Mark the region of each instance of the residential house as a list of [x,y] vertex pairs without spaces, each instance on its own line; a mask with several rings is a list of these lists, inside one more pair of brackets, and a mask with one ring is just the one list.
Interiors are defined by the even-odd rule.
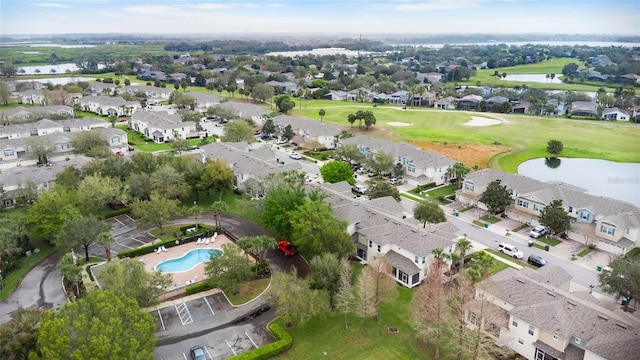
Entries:
[[297,144],[302,147],[310,147],[314,148],[321,147],[332,149],[336,147],[337,136],[341,133],[341,130],[329,124],[315,120],[284,115],[280,115],[272,118],[273,121],[278,133],[282,133],[287,125],[291,125],[292,130],[295,134],[300,136],[301,140],[302,141]]
[[485,101],[487,105],[487,111],[494,111],[494,106],[501,104],[508,103],[509,103],[509,99],[505,97],[501,96],[496,96],[486,99]]
[[164,101],[168,100],[174,91],[170,89],[161,87],[133,85],[120,88],[119,87],[116,91],[117,94],[127,93],[131,95],[144,94],[144,96],[147,100]]
[[533,104],[527,101],[521,101],[514,105],[512,109],[513,113],[524,114],[534,114],[534,111]]
[[140,103],[136,101],[126,101],[121,97],[99,96],[88,96],[80,99],[79,104],[83,111],[91,112],[105,116],[130,116],[140,109],[142,109]]
[[184,73],[172,73],[168,75],[168,82],[173,83],[179,83],[182,81],[187,79],[187,75]]
[[194,109],[197,111],[204,112],[210,107],[221,104],[222,98],[212,94],[197,92],[187,92],[184,94],[194,98]]
[[631,73],[630,74],[620,75],[615,78],[615,82],[618,83],[629,85],[633,85],[640,84],[640,75],[639,75]]
[[22,104],[41,105],[47,105],[47,100],[43,89],[32,89],[23,91],[18,94],[18,99]]
[[340,145],[349,144],[356,144],[361,154],[366,158],[370,158],[375,157],[378,152],[384,152],[393,155],[398,163],[402,164],[405,170],[405,179],[408,183],[416,186],[432,183],[440,185],[450,181],[452,175],[447,171],[456,162],[440,154],[422,150],[412,145],[401,142],[394,142],[362,135],[358,135],[353,137],[340,140]]
[[0,185],[3,190],[0,207],[9,208],[22,201],[27,197],[29,191],[34,191],[39,192],[47,190],[54,186],[57,174],[61,172],[68,167],[73,167],[80,168],[93,159],[82,155],[78,155],[67,158],[60,159],[60,161],[52,162],[47,166],[24,166],[9,168],[4,168],[0,174]]
[[117,128],[105,127],[99,127],[92,130],[97,132],[101,134],[103,138],[105,138],[109,144],[110,150],[112,153],[121,156],[125,156],[129,154],[129,146],[128,142],[127,133],[123,130]]
[[413,94],[411,98],[411,106],[420,107],[430,107],[434,106],[436,95],[433,93],[426,91],[420,94]]
[[546,104],[542,107],[541,111],[541,115],[557,116],[564,115],[566,111],[565,108],[565,104],[561,102],[560,102],[556,99],[552,98],[547,100]]
[[184,139],[188,138],[199,137],[199,134],[196,129],[196,124],[191,121],[183,121],[182,117],[178,114],[170,114],[165,111],[140,111],[133,114],[129,121],[129,127],[139,132],[144,136],[152,140],[156,143],[163,143],[179,138]]
[[589,61],[595,66],[601,66],[605,67],[610,66],[617,66],[615,65],[617,64],[610,60],[610,58],[606,55],[598,55],[594,57],[589,57]]
[[629,121],[630,117],[630,114],[623,110],[616,107],[612,108],[608,108],[603,110],[602,119],[607,120]]
[[[217,142],[209,144],[200,147],[201,153],[201,159],[204,163],[208,159],[214,160],[218,159],[225,162],[234,171],[234,186],[241,191],[246,191],[246,182],[250,179],[254,179],[260,181],[265,178],[270,174],[277,174],[301,169],[300,163],[293,161],[279,164],[275,154],[270,148],[264,148],[254,151],[249,151],[249,146],[246,142],[234,143]],[[253,197],[259,194],[250,193]]]
[[435,101],[434,106],[437,109],[455,110],[457,106],[457,99],[453,97],[450,96],[445,98]]
[[91,118],[82,118],[78,119],[74,119],[51,121],[53,120],[44,119],[31,123],[26,123],[11,125],[5,125],[0,127],[0,139],[6,138],[7,139],[26,138],[34,136],[46,135],[55,132],[73,132],[89,130],[98,127],[107,127],[109,124],[101,119]]
[[594,244],[600,249],[615,254],[624,254],[633,248],[640,246],[640,209],[629,203],[604,197],[587,194],[585,190],[568,184],[560,183],[546,183],[520,175],[508,174],[492,169],[485,169],[467,175],[463,181],[462,188],[456,191],[456,201],[486,209],[486,205],[480,202],[480,198],[489,183],[496,180],[501,180],[501,184],[507,188],[513,199],[513,204],[507,208],[505,214],[509,217],[523,223],[535,225],[539,224],[539,217],[543,209],[554,200],[562,200],[563,207],[572,220],[571,229],[567,232],[568,238],[588,244]]
[[5,123],[18,123],[31,121],[35,118],[41,118],[46,116],[55,115],[62,117],[73,117],[74,113],[73,108],[65,105],[52,105],[50,106],[20,107],[8,109],[0,110],[0,122]]
[[[466,315],[466,319],[470,326],[476,326],[483,322],[490,330],[489,336],[493,337],[500,346],[506,346],[526,359],[535,360],[573,359],[580,360],[604,359],[615,360],[636,360],[640,351],[640,321],[630,314],[611,310],[599,305],[599,300],[587,291],[570,292],[558,284],[570,282],[570,275],[560,267],[548,265],[536,271],[526,268],[519,270],[508,268],[479,283],[476,287],[475,306],[471,306]],[[478,309],[481,301],[491,308],[497,309],[494,318],[481,318]],[[487,326],[486,321],[492,321]]]
[[265,84],[274,88],[274,93],[277,94],[286,94],[288,95],[297,94],[299,88],[298,85],[292,82],[288,81],[280,82],[282,81],[269,81]]
[[343,101],[347,100],[347,96],[349,95],[346,91],[338,90],[336,91],[332,91],[324,95],[323,94],[323,99],[327,100],[338,101]]
[[115,93],[116,85],[112,83],[106,83],[95,81],[97,82],[90,82],[88,87],[87,92],[96,95],[111,95]]
[[406,105],[408,100],[409,100],[409,95],[407,91],[403,90],[400,90],[388,95],[388,103],[391,104],[402,105]]
[[437,248],[443,249],[447,255],[455,251],[455,244],[459,236],[455,233],[459,230],[450,223],[445,222],[424,228],[413,220],[408,220],[404,218],[401,205],[393,199],[389,197],[372,200],[354,200],[350,185],[345,182],[333,184],[322,184],[314,185],[327,194],[325,201],[330,205],[335,217],[347,223],[347,231],[353,239],[357,248],[356,256],[365,263],[379,256],[385,256],[391,267],[391,276],[403,286],[411,288],[421,283],[427,274],[430,265],[434,260],[433,250]]
[[456,109],[459,110],[478,110],[480,101],[482,101],[482,96],[470,94],[472,95],[467,95],[457,100]]
[[580,101],[576,101],[571,104],[571,116],[597,117],[597,104],[594,102]]
[[234,113],[237,114],[238,118],[250,118],[256,123],[261,125],[264,122],[265,116],[271,113],[271,111],[267,110],[260,106],[252,104],[238,102],[232,101],[227,101],[216,106],[219,106],[230,110]]

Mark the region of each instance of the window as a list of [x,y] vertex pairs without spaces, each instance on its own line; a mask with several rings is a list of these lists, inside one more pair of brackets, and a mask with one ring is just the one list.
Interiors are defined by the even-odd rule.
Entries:
[[525,201],[521,199],[518,199],[517,201],[517,205],[520,207],[528,208],[528,201]]
[[70,127],[66,126],[64,127],[63,128],[63,132],[70,132]]
[[553,340],[556,340],[557,342],[558,338],[557,334],[553,334]]
[[415,173],[416,169],[415,165],[408,164],[410,165],[407,166],[407,171],[413,173]]
[[512,321],[512,326],[517,327],[518,327],[518,320],[514,318]]
[[529,327],[528,334],[530,335],[534,335],[534,328],[535,330],[534,326],[530,325]]
[[610,226],[605,225],[601,225],[600,230],[601,233],[604,233],[613,236],[615,233],[615,228]]
[[[422,264],[425,264],[426,260],[426,258],[424,255],[422,258]],[[627,230],[628,232],[628,229]]]
[[419,258],[416,254],[414,262],[417,264],[419,263]]
[[369,242],[369,247],[372,248],[373,244],[371,240]]
[[533,210],[537,212],[542,212],[544,208],[544,206],[537,204],[533,204]]
[[573,207],[571,206],[569,206],[568,212],[571,213],[573,212]]
[[408,275],[405,273],[401,271],[399,271],[399,277],[400,281],[406,284],[408,284]]
[[478,325],[478,319],[477,315],[473,312],[470,312],[469,315],[469,322],[474,325]]
[[464,187],[465,190],[474,191],[474,187],[475,188],[473,184],[466,183],[465,182]]
[[518,338],[518,344],[523,345],[524,345],[524,340],[522,338]]
[[412,284],[415,284],[419,282],[419,273],[417,273],[412,276]]
[[111,138],[111,143],[118,143],[120,142],[120,138],[119,136],[115,136]]
[[12,150],[5,150],[4,152],[4,156],[6,157],[10,157],[14,156],[14,151]]
[[581,219],[585,220],[589,220],[590,218],[589,214],[590,213],[582,211],[584,212],[581,212],[580,217]]
[[381,245],[378,245],[377,247],[377,251],[380,252],[381,252]]

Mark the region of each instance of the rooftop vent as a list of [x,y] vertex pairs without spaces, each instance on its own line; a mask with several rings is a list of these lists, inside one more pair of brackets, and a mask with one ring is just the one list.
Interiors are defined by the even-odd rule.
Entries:
[[516,279],[516,281],[522,284],[526,284],[526,282],[524,280],[520,279]]
[[620,323],[616,323],[616,325],[620,327],[620,328],[627,329],[627,326],[624,324]]
[[547,294],[553,297],[556,297],[556,294],[550,291],[548,291]]
[[578,305],[576,303],[571,301],[567,301],[567,303],[575,307],[576,306]]
[[607,317],[603,315],[599,314],[597,315],[598,317],[599,318],[605,321],[608,321],[608,317]]

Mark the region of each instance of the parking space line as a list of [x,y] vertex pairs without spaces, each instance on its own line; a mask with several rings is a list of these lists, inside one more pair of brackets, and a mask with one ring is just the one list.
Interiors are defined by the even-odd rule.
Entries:
[[231,350],[233,352],[234,356],[238,354],[236,352],[233,348],[225,338],[225,342]]
[[213,359],[213,357],[209,351],[207,346],[204,346],[204,348],[208,355],[210,359]]
[[126,217],[134,223],[135,223],[135,221],[129,214],[125,214]]
[[144,245],[145,244],[147,244],[147,242],[145,242],[136,238],[137,237],[133,236],[131,237],[130,238],[130,239],[138,242]]
[[257,344],[256,344],[246,331],[245,330],[245,334],[249,339],[256,349],[258,348]]
[[206,297],[203,297],[204,300],[207,306],[210,310],[213,315],[215,315],[215,313],[211,306]]
[[120,246],[130,249],[133,249],[133,247],[131,247],[122,243],[118,242],[117,244]]
[[183,353],[182,354],[184,358],[184,360],[188,360],[186,355],[187,354]]
[[160,319],[163,330],[166,330],[163,320],[162,316],[159,309],[157,311],[159,316],[159,320]]

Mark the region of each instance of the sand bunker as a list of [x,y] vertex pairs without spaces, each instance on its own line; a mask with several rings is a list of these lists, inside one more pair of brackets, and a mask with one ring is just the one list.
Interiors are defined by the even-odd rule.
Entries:
[[470,121],[467,122],[462,125],[471,126],[487,126],[498,125],[502,123],[502,121],[494,119],[472,116]]
[[413,124],[402,122],[388,122],[387,124],[390,126],[410,126]]

